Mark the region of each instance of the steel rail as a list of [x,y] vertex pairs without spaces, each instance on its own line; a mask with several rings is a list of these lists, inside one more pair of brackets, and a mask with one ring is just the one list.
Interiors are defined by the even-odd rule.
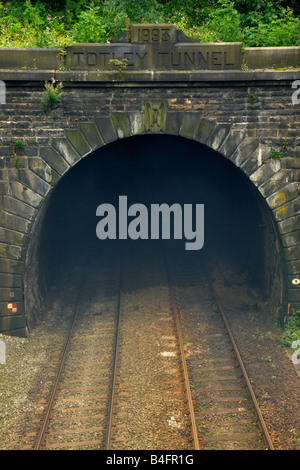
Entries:
[[181,330],[182,332],[180,313],[177,296],[174,288],[170,288],[171,296],[172,301],[175,305],[173,310],[175,319],[176,326],[178,339],[180,348],[181,361],[182,365],[186,391],[191,422],[192,428],[192,434],[194,445],[194,450],[200,450],[199,440],[196,420],[190,383],[188,370],[186,361],[185,357],[184,346]]
[[166,274],[170,292],[170,296],[172,303],[174,306],[173,311],[175,319],[178,340],[179,344],[181,360],[183,371],[184,380],[188,404],[189,411],[191,422],[192,435],[194,444],[194,450],[200,450],[200,447],[196,420],[192,395],[189,377],[189,374],[185,357],[184,345],[182,336],[181,319],[179,306],[176,291],[172,286],[170,273],[165,253],[162,251],[162,256],[165,267]]
[[274,450],[273,444],[270,437],[260,409],[250,381],[238,348],[237,346],[229,325],[214,285],[211,283],[212,291],[213,291],[218,308],[221,314],[234,349],[245,380],[254,406],[259,423],[263,436],[265,442],[269,450]]
[[118,355],[119,351],[119,336],[120,316],[122,297],[123,268],[123,254],[121,254],[120,265],[119,290],[117,312],[116,326],[115,337],[114,358],[113,365],[113,369],[111,385],[111,390],[109,403],[108,420],[106,437],[104,450],[110,450],[111,446],[112,437],[113,419],[113,415],[115,392],[116,386],[117,364]]
[[79,306],[80,300],[82,293],[82,286],[80,287],[78,296],[74,313],[66,342],[63,351],[62,357],[52,389],[51,393],[47,407],[41,426],[40,431],[38,435],[34,450],[40,450],[42,446],[45,436],[49,422],[51,411],[52,411],[59,383],[65,363],[70,344],[73,334],[74,328]]

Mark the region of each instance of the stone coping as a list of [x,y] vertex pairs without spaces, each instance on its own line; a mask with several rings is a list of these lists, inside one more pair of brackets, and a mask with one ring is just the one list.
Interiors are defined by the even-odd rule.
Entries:
[[[49,79],[54,76],[63,81],[102,82],[154,82],[158,81],[179,82],[207,81],[274,80],[287,80],[300,78],[300,46],[280,47],[266,47],[242,48],[242,43],[203,43],[187,42],[183,41],[163,44],[128,43],[124,42],[100,44],[73,44],[64,51],[58,48],[49,49],[35,48],[0,48],[0,80],[32,80],[36,81]],[[125,60],[126,66],[119,68],[117,63],[113,64],[111,58],[120,63]]]
[[111,71],[104,72],[90,71],[71,71],[45,70],[12,70],[0,68],[0,80],[7,82],[31,82],[27,84],[32,87],[32,82],[40,82],[44,85],[44,81],[55,78],[55,80],[74,85],[74,81],[83,84],[100,82],[102,87],[106,84],[109,86],[137,86],[152,85],[165,83],[180,86],[185,86],[188,84],[223,82],[234,82],[237,84],[243,82],[251,82],[290,81],[300,79],[300,68],[282,71],[266,70],[239,70],[217,71],[191,71],[193,72],[180,71],[124,71],[121,77],[117,72]]

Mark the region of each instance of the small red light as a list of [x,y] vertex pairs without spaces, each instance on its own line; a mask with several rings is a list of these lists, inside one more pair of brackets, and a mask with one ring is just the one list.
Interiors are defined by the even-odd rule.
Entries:
[[17,312],[17,304],[13,303],[9,303],[8,305],[7,303],[7,308],[8,312],[12,312],[13,313]]

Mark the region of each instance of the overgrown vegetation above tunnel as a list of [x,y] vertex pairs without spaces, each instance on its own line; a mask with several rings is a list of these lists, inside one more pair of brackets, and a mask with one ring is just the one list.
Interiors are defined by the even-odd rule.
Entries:
[[296,0],[235,0],[106,0],[25,0],[0,1],[0,47],[39,47],[44,48],[59,47],[63,48],[73,43],[97,43],[105,42],[111,38],[120,36],[131,23],[174,23],[188,35],[202,42],[228,42],[241,41],[246,46],[300,46],[300,6]]

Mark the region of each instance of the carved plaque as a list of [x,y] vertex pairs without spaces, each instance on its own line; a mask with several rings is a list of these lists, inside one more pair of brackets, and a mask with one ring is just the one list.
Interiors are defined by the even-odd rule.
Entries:
[[167,112],[167,103],[164,101],[156,101],[151,100],[145,101],[144,106],[144,115],[145,129],[146,131],[157,132],[164,131],[165,127]]
[[129,71],[179,71],[224,70],[240,70],[242,62],[241,43],[200,43],[193,39],[187,37],[172,24],[154,25],[144,24],[140,25],[132,25],[130,30],[120,38],[106,44],[76,44],[67,48],[66,67],[71,70],[111,71],[115,70],[112,59],[120,61],[125,61],[124,72]]
[[172,24],[155,25],[151,24],[142,24],[138,25],[131,25],[131,33],[130,35],[132,43],[152,43],[156,44],[158,43],[177,42],[177,30],[176,25]]

